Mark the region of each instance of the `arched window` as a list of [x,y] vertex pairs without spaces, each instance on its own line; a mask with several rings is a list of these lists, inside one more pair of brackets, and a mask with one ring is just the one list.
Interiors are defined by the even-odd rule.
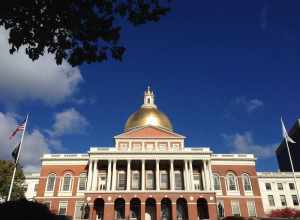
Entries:
[[252,191],[251,182],[250,178],[248,174],[243,174],[242,176],[243,186],[245,191]]
[[67,173],[69,174],[65,174],[63,178],[63,181],[61,190],[65,192],[67,192],[71,191],[72,178],[71,174]]
[[78,190],[80,191],[82,191],[86,190],[87,178],[87,177],[86,173],[81,173],[83,174],[80,174],[78,181]]
[[230,174],[227,174],[226,180],[227,184],[227,189],[230,191],[236,191],[238,190],[237,185],[237,180],[236,176],[232,173],[228,173]]
[[55,174],[51,174],[49,175],[48,175],[46,187],[46,191],[50,192],[54,191],[54,188],[56,176]]
[[213,178],[214,190],[221,190],[220,179],[219,175],[217,174],[213,174]]

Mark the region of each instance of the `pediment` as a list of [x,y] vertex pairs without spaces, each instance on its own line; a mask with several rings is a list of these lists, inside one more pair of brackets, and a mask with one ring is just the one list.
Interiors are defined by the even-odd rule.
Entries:
[[159,138],[177,138],[175,139],[185,138],[185,137],[176,133],[170,131],[163,128],[156,127],[152,126],[143,126],[145,127],[141,127],[133,129],[129,131],[116,136],[114,137],[117,138]]

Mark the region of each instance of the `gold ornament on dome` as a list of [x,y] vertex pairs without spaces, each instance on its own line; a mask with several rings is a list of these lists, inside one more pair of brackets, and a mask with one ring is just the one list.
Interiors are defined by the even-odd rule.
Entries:
[[144,103],[141,108],[130,116],[127,121],[125,127],[125,131],[128,131],[134,128],[150,125],[152,126],[159,127],[172,131],[173,130],[172,125],[170,121],[166,115],[163,112],[159,111],[154,103],[154,96],[153,92],[149,89],[151,88],[149,86],[146,92],[145,90],[144,99]]

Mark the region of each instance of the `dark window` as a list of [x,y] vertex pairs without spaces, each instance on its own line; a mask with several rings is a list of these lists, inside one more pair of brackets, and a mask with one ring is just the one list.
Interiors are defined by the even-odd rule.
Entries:
[[271,184],[269,183],[265,183],[265,186],[266,190],[271,190]]
[[293,204],[294,206],[298,206],[299,205],[299,201],[298,200],[297,195],[292,195]]
[[282,183],[277,183],[278,190],[283,190],[283,186]]
[[290,190],[295,190],[295,186],[294,183],[289,183],[289,186]]

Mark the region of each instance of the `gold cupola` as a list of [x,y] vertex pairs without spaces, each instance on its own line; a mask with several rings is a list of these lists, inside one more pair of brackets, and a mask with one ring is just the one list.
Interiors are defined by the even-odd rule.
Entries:
[[173,130],[172,125],[170,121],[166,115],[162,112],[158,110],[156,105],[155,104],[154,99],[154,95],[153,90],[152,92],[149,86],[148,87],[144,94],[144,103],[140,108],[140,109],[131,115],[128,119],[125,126],[125,132],[126,132],[134,128],[150,125],[152,126],[164,128],[165,129],[171,131]]

